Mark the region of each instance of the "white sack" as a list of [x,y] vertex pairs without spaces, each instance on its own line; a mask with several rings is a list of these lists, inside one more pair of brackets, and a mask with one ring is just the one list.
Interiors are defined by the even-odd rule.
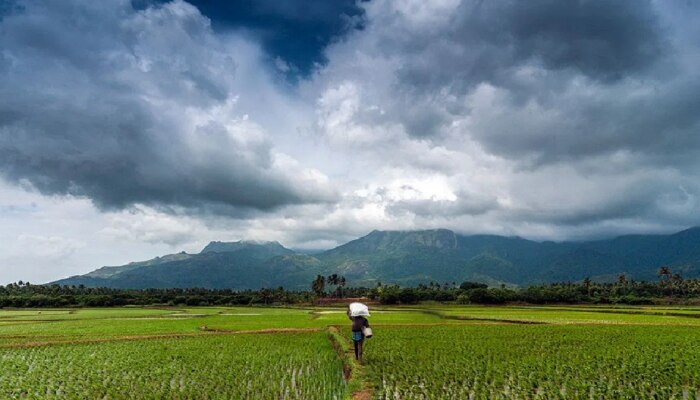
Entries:
[[367,317],[370,316],[369,311],[367,305],[358,302],[354,302],[349,304],[350,314],[351,317],[363,316]]

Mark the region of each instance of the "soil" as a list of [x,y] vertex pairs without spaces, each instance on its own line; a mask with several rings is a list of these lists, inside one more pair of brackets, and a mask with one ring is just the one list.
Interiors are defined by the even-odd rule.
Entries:
[[371,392],[368,390],[365,390],[353,393],[352,399],[355,400],[370,400],[371,398]]

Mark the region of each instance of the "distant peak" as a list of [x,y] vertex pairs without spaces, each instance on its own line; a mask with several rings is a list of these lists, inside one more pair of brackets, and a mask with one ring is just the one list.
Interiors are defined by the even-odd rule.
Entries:
[[421,234],[432,233],[455,234],[452,230],[444,228],[437,228],[433,229],[408,230],[376,230],[378,229],[373,230],[365,236],[369,236],[381,234]]
[[242,240],[237,243],[253,245],[281,245],[280,243],[276,241],[256,240]]
[[697,227],[691,227],[687,229],[677,232],[676,233],[671,235],[672,236],[679,237],[688,236],[693,235],[691,236],[700,235],[700,227],[696,226]]
[[410,249],[416,246],[438,248],[456,248],[458,245],[457,240],[457,236],[453,231],[446,229],[430,229],[428,230],[389,230],[385,231],[375,230],[360,238],[347,243],[336,248],[330,251],[348,252],[346,251],[381,251],[386,250],[395,251],[402,251]]
[[279,252],[292,252],[276,241],[250,240],[241,240],[239,241],[231,242],[213,241],[208,244],[200,253],[217,252],[227,252],[238,251],[244,249],[261,248],[265,248]]

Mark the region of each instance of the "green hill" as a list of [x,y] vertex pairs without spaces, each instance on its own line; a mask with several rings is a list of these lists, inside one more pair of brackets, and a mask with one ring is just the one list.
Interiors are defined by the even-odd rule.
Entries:
[[115,267],[104,267],[84,275],[67,278],[53,283],[94,287],[139,288],[197,287],[247,289],[284,286],[289,289],[306,289],[316,274],[328,275],[334,273],[345,276],[350,286],[375,286],[377,282],[410,285],[432,281],[441,282],[459,282],[467,280],[496,284],[524,285],[543,282],[578,281],[588,277],[594,280],[610,280],[624,272],[629,279],[646,280],[655,279],[658,268],[664,264],[687,277],[700,277],[700,228],[692,228],[672,235],[627,235],[608,240],[581,242],[538,242],[516,237],[489,235],[460,235],[445,229],[414,231],[373,231],[367,235],[330,250],[312,255],[296,253],[276,242],[212,242],[198,254],[181,253]]

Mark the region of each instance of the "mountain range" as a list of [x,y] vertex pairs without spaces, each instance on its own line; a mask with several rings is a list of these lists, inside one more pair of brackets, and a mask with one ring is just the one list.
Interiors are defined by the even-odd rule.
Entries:
[[63,285],[84,285],[88,287],[141,288],[201,287],[208,288],[254,289],[282,286],[291,290],[308,289],[311,281],[318,274],[327,275],[335,273],[345,276],[349,286],[374,286],[379,282],[386,284],[392,283],[409,286],[430,282],[461,282],[466,280],[496,285],[504,284],[520,286],[548,282],[579,281],[587,277],[595,281],[611,281],[624,273],[628,279],[655,280],[660,266],[670,266],[673,271],[687,278],[700,278],[700,226],[669,235],[627,235],[605,240],[574,242],[533,241],[521,238],[492,235],[461,235],[446,229],[411,231],[373,231],[367,235],[332,249],[311,255],[293,251],[276,242],[247,241],[229,242],[211,242],[198,254],[178,253],[121,266],[103,267],[89,273],[52,282]]

